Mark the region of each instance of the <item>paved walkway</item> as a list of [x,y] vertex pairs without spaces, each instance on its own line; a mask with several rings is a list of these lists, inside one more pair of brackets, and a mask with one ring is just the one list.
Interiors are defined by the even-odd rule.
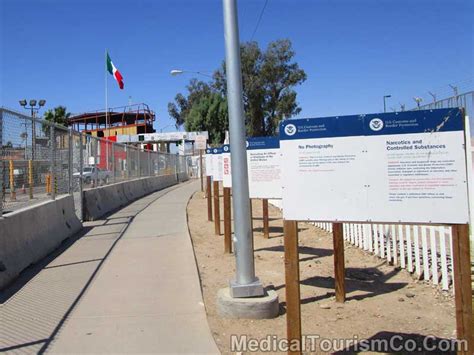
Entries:
[[192,182],[158,192],[141,199],[103,220],[90,223],[88,232],[30,278],[21,289],[12,296],[7,294],[1,295],[0,301],[4,302],[0,309],[0,349],[15,353],[35,353],[39,352],[58,353],[218,353],[207,323],[192,246],[188,233],[186,218],[186,205],[189,198],[199,186],[199,182]]

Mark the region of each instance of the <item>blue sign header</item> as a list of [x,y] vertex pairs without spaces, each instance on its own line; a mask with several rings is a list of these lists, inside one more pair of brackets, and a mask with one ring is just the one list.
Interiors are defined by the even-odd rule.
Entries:
[[279,137],[251,137],[247,138],[247,150],[269,149],[279,149],[280,146],[279,141]]
[[464,118],[461,109],[457,108],[410,111],[403,112],[329,117],[305,119],[285,120],[280,123],[280,140],[286,140],[333,137],[360,136],[387,135],[417,133],[460,131],[464,131]]
[[228,144],[224,144],[222,147],[222,152],[225,153],[230,153],[230,145]]
[[214,147],[216,148],[211,148],[212,155],[213,154],[221,154],[223,152],[222,147]]

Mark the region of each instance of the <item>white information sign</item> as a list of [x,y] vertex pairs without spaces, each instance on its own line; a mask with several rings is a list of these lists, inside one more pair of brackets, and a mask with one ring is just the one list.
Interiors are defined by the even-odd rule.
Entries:
[[207,150],[206,148],[205,163],[205,168],[206,176],[213,176],[213,161],[212,152],[210,148],[208,148]]
[[213,180],[216,181],[223,181],[223,177],[222,156],[222,147],[218,147],[220,148],[211,148],[212,152],[212,161],[213,169],[212,167],[213,173]]
[[465,139],[464,134],[464,118],[460,109],[440,109],[383,114],[283,121],[280,126],[280,143],[282,155],[283,213],[286,220],[342,221],[356,221],[422,223],[468,223],[469,217],[467,191]]
[[232,186],[231,165],[231,162],[230,145],[226,144],[222,147],[222,160],[223,182],[223,187],[226,187],[231,188]]
[[199,135],[195,137],[195,149],[202,150],[206,149],[207,145],[207,139],[206,137],[202,135]]
[[279,141],[278,137],[253,137],[247,139],[247,160],[248,168],[249,190],[250,198],[263,198],[278,199],[282,197],[280,163],[281,158],[280,155]]

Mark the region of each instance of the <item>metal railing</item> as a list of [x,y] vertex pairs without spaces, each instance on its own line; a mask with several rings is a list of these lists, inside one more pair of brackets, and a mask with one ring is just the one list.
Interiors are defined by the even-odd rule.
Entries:
[[474,91],[470,91],[465,93],[464,93],[453,96],[439,100],[433,102],[428,104],[422,105],[418,108],[414,108],[417,109],[423,110],[426,109],[451,108],[459,107],[464,108],[467,116],[472,120],[474,116]]
[[143,177],[188,173],[189,157],[185,156],[144,150],[134,146],[116,143],[105,139],[93,137],[44,120],[37,119],[6,108],[0,108],[0,216],[66,194],[73,194],[77,215],[82,219],[82,190]]

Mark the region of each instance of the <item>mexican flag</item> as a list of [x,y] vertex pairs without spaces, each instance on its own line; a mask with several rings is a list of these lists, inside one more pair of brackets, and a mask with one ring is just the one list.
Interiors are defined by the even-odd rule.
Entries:
[[111,60],[111,59],[108,53],[107,54],[107,59],[106,57],[107,64],[106,62],[108,72],[112,75],[113,75],[118,84],[121,90],[122,89],[124,88],[123,78],[121,74],[115,66]]

